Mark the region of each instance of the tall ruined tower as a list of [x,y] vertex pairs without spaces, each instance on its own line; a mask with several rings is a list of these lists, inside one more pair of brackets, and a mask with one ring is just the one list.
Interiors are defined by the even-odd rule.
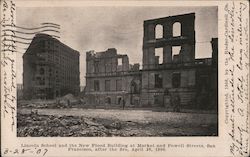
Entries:
[[[162,106],[167,104],[168,93],[178,92],[181,97],[181,104],[188,104],[192,99],[195,95],[195,76],[196,72],[193,67],[195,63],[195,13],[188,13],[190,14],[185,14],[160,18],[148,20],[144,21],[143,51],[143,58],[142,81],[142,91],[141,102],[142,106],[148,106],[152,105],[157,106]],[[189,99],[183,98],[185,97]]]
[[[144,21],[144,26],[143,49],[143,69],[154,69],[158,63],[155,54],[155,48],[163,48],[163,59],[162,64],[166,64],[174,62],[172,48],[176,46],[181,46],[180,50],[179,55],[175,55],[178,57],[178,61],[183,63],[188,62],[194,62],[195,58],[195,13],[189,13],[191,14],[186,14],[155,19]],[[160,27],[162,30],[162,36],[160,33],[160,37],[157,37],[156,27]],[[179,29],[177,35],[175,34],[174,25],[179,25]]]

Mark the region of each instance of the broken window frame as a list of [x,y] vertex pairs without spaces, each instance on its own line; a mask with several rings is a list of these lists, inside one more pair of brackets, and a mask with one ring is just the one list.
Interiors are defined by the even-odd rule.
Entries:
[[[174,61],[174,56],[177,55],[178,55],[180,61],[180,57],[182,46],[181,45],[179,46],[172,46],[171,50],[172,48],[172,61]],[[177,48],[179,48],[175,50],[180,50],[179,51],[177,54],[173,52],[176,52],[174,51],[176,47]]]
[[163,47],[158,47],[160,48],[155,48],[155,57],[158,56],[159,57],[158,62],[158,64],[163,64],[164,61],[163,60],[164,51]]

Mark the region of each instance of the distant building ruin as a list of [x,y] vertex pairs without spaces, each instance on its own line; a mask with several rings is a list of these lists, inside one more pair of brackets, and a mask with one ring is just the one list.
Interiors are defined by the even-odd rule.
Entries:
[[79,52],[72,49],[58,40],[46,34],[37,34],[33,39],[30,45],[26,51],[23,56],[23,81],[24,99],[53,99],[65,95],[69,93],[76,95],[80,92],[79,67]]
[[[178,94],[180,98],[181,108],[211,109],[217,109],[218,79],[218,39],[214,37],[211,41],[212,47],[212,58],[195,59],[195,15],[195,13],[186,14],[155,19],[144,21],[143,52],[142,69],[139,69],[140,64],[130,65],[129,60],[127,55],[121,55],[117,54],[117,50],[113,48],[103,52],[96,53],[92,51],[86,53],[86,92],[87,104],[91,104],[100,105],[105,104],[113,107],[117,106],[121,106],[121,102],[126,101],[126,106],[145,107],[162,107],[171,108],[171,96]],[[162,61],[159,60],[158,51],[160,48],[162,55]],[[179,31],[172,31],[177,24]],[[161,30],[160,34],[157,29]]]
[[[86,85],[85,92],[87,99],[87,104],[103,105],[106,104],[106,105],[117,104],[121,105],[124,99],[130,99],[129,103],[135,104],[139,105],[139,100],[141,88],[141,73],[139,69],[139,64],[131,65],[129,64],[129,60],[127,55],[123,55],[117,54],[117,49],[111,48],[106,51],[102,52],[98,52],[96,53],[92,51],[86,53]],[[127,97],[132,95],[133,97]]]

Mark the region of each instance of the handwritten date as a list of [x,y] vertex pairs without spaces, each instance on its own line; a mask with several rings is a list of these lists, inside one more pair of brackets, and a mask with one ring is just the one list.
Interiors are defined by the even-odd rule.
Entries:
[[49,149],[44,148],[44,149],[37,148],[29,149],[23,149],[25,148],[19,149],[13,149],[5,148],[3,154],[6,155],[21,155],[19,154],[24,155],[35,155],[39,156],[37,155],[42,156],[40,155],[45,156],[47,154],[48,150]]

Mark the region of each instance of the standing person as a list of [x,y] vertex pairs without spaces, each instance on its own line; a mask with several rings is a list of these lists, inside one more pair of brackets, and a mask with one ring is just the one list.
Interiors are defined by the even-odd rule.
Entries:
[[174,92],[176,93],[171,94],[171,98],[170,103],[171,101],[171,106],[173,107],[173,111],[176,112],[180,112],[180,99],[179,95],[177,91]]
[[172,92],[170,98],[171,108],[172,106],[174,113],[176,110],[176,105],[175,98],[175,94],[173,93]]
[[124,110],[126,102],[124,98],[122,102],[123,104],[123,110]]
[[178,93],[176,95],[176,99],[175,97],[176,101],[176,112],[180,112],[180,97]]
[[67,105],[68,109],[70,105],[70,100],[68,98],[67,100]]

